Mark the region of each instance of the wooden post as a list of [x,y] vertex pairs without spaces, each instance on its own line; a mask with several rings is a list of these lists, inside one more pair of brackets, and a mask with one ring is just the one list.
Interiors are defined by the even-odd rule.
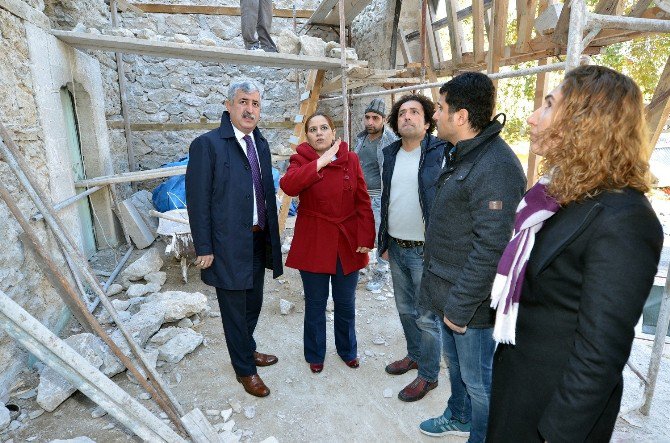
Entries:
[[[455,68],[462,63],[462,34],[460,24],[457,15],[457,7],[456,0],[446,0],[447,2],[446,6],[447,12],[448,25],[451,53],[451,60]],[[483,11],[483,0],[479,0],[481,8]],[[473,15],[474,13],[475,7],[473,3]]]
[[[505,46],[505,40],[507,24],[508,0],[493,0],[492,26],[493,30],[489,35],[489,50],[488,71],[490,74],[497,73],[500,67],[500,60],[504,52]],[[493,82],[497,91],[497,81]]]
[[[545,97],[547,93],[548,81],[547,75],[544,71],[537,74],[534,102],[534,108],[536,109],[542,106]],[[538,156],[529,150],[527,169],[527,189],[529,189],[538,181],[538,171],[539,161]],[[547,59],[542,59],[538,61],[538,66],[543,66],[547,64]]]
[[656,145],[664,126],[670,115],[670,56],[660,77],[652,99],[646,108],[646,115],[650,133],[650,144],[651,150]]
[[484,62],[484,41],[485,37],[484,20],[484,15],[485,13],[483,0],[473,0],[472,6],[473,28],[473,45],[474,59],[475,63],[480,63]]

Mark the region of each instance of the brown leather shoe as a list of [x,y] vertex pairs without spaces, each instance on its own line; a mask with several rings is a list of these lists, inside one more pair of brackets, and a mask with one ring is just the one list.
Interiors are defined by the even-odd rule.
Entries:
[[414,361],[408,357],[402,359],[394,362],[386,366],[385,371],[392,375],[400,375],[404,374],[410,370],[414,369],[418,369],[418,364]]
[[279,359],[275,356],[270,354],[265,354],[254,351],[253,355],[255,364],[257,366],[263,367],[272,365],[277,363]]
[[264,383],[258,374],[243,377],[237,376],[236,380],[242,384],[246,392],[254,396],[259,397],[264,397],[269,395],[270,391]]
[[398,394],[398,398],[403,401],[407,402],[411,402],[416,401],[421,399],[431,390],[437,387],[438,383],[437,381],[429,382],[425,380],[420,377],[418,377],[408,385]]

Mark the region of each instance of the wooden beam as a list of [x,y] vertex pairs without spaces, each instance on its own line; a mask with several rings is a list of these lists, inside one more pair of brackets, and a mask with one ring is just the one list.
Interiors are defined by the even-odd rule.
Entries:
[[398,36],[397,39],[400,44],[401,53],[403,57],[404,61],[404,65],[406,66],[413,62],[407,41],[406,34],[402,28],[398,28],[397,31]]
[[663,72],[660,77],[652,99],[646,108],[646,116],[650,134],[650,146],[653,148],[656,144],[670,115],[670,57],[669,57],[664,68]]
[[337,4],[339,0],[322,0],[318,7],[313,13],[309,19],[307,23],[309,24],[322,22],[330,13]]
[[[316,25],[320,24],[334,26],[339,25],[339,9],[338,0],[323,0],[322,2],[312,16],[308,20],[307,24],[311,24]],[[344,0],[345,25],[350,25],[356,17],[372,0]]]
[[250,65],[283,68],[303,68],[340,69],[340,60],[333,58],[251,51],[233,48],[208,46],[170,42],[161,42],[142,39],[53,30],[52,34],[64,42],[76,48],[137,54],[142,55],[242,65]]
[[440,57],[441,53],[441,48],[439,45],[439,40],[436,39],[436,33],[432,26],[432,20],[434,15],[432,11],[432,2],[428,2],[426,20],[426,38],[427,50],[431,68],[436,69],[439,64],[444,59]]
[[476,63],[484,62],[484,42],[485,38],[484,19],[485,12],[483,0],[473,0],[472,6],[473,28],[473,47],[474,59]]
[[528,42],[531,40],[534,22],[536,16],[537,4],[538,0],[516,0],[517,10],[517,51],[525,51],[529,49]]
[[647,10],[652,1],[653,0],[638,0],[634,6],[632,8],[628,16],[633,17],[641,17],[643,13]]
[[552,36],[552,41],[557,44],[566,45],[568,40],[568,32],[570,16],[570,2],[569,0],[564,3],[557,23],[554,29]]
[[[206,131],[218,128],[220,125],[220,121],[209,121],[205,120],[200,122],[164,123],[159,123],[141,122],[131,123],[130,127],[133,132],[156,131]],[[262,118],[257,126],[261,129],[292,129],[294,126],[294,122],[290,120],[278,121],[263,121]],[[114,130],[124,129],[124,122],[116,120],[108,120],[107,123],[108,128]]]
[[595,13],[613,15],[620,15],[623,11],[623,0],[599,0],[593,12]]
[[[171,4],[152,3],[127,3],[132,7],[146,13],[186,14],[218,15],[237,16],[241,15],[240,7],[205,5]],[[293,18],[293,10],[289,9],[273,8],[273,17],[284,18]],[[315,10],[300,9],[296,9],[296,18],[301,19],[306,19],[312,16]]]
[[451,54],[451,58],[455,63],[460,64],[462,60],[462,33],[457,15],[457,7],[456,0],[446,0],[446,6]]
[[[493,31],[489,37],[489,48],[493,48],[488,51],[489,56],[487,73],[495,73],[499,71],[500,61],[504,54],[505,46],[506,48],[505,41],[507,26],[507,19],[509,0],[494,0],[492,17],[493,24],[492,22]],[[497,80],[492,83],[497,86]]]
[[[469,6],[463,9],[462,9],[457,12],[457,17],[459,21],[461,21],[473,15],[474,14],[474,10],[472,6]],[[433,29],[437,31],[444,28],[448,26],[449,19],[446,17],[432,23]],[[413,31],[408,33],[407,34],[407,41],[411,41],[415,39],[419,38],[419,31]],[[494,0],[484,0],[484,10],[487,10],[491,8]]]

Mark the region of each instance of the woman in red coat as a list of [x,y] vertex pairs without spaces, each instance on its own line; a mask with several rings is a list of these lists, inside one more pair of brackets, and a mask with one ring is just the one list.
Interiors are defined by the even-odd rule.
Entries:
[[358,271],[367,265],[369,251],[374,245],[375,226],[371,205],[357,155],[349,151],[347,144],[335,139],[334,124],[329,116],[316,112],[305,121],[305,130],[307,141],[298,146],[295,154],[291,156],[289,169],[279,182],[282,189],[289,196],[299,196],[300,202],[293,241],[285,265],[300,270],[305,294],[304,355],[313,373],[321,372],[326,352],[326,325],[325,310],[331,282],[334,305],[335,342],[338,354],[347,365],[353,368],[358,367],[357,346],[355,331],[355,292],[358,280]]

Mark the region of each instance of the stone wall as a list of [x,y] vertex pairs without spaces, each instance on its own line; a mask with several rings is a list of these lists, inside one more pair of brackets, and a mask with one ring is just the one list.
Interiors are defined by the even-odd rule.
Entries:
[[[25,28],[22,20],[0,8],[0,97],[0,120],[9,131],[43,190],[50,187],[46,157],[43,147],[44,132],[40,124],[35,100]],[[62,303],[41,271],[42,265],[36,261],[34,253],[18,240],[21,229],[5,205],[0,203],[0,244],[4,245],[0,259],[0,290],[21,305],[45,325],[52,327],[58,320]],[[0,403],[4,400],[16,377],[27,361],[27,355],[4,331],[0,331]],[[0,173],[3,185],[7,187],[24,215],[29,216],[36,211],[34,206],[5,162],[0,161]],[[42,223],[31,223],[48,247],[55,249],[57,243],[44,231]]]

